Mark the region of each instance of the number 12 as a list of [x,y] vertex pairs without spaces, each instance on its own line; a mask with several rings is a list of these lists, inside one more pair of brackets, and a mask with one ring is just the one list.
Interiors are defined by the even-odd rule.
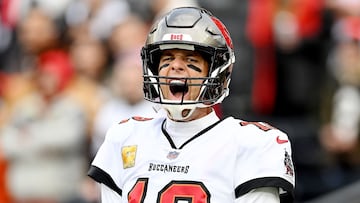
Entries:
[[[176,203],[180,201],[184,201],[190,203],[210,203],[210,194],[209,192],[203,183],[195,181],[170,181],[163,189],[158,192],[157,203]],[[146,195],[148,184],[149,178],[139,178],[133,187],[128,194],[128,203],[143,203]]]

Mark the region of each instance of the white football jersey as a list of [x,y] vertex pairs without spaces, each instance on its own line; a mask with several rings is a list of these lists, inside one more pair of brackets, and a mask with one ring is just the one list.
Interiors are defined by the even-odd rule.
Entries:
[[195,134],[180,146],[176,147],[170,135],[165,129],[166,117],[148,118],[133,117],[110,128],[103,143],[96,156],[89,171],[89,176],[98,182],[106,185],[120,195],[123,203],[131,202],[142,203],[210,203],[229,203],[256,188],[269,187],[279,188],[280,195],[292,200],[295,177],[291,155],[291,146],[287,135],[281,131],[261,122],[248,122],[230,117],[212,123],[206,128]]

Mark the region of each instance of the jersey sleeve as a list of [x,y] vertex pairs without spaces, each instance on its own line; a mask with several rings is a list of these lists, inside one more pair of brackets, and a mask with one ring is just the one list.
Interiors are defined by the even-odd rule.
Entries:
[[119,141],[114,139],[115,134],[118,134],[118,130],[114,130],[112,126],[109,130],[102,145],[100,147],[94,159],[91,164],[90,168],[88,172],[88,175],[97,182],[105,185],[117,193],[122,197],[122,189],[118,186],[120,185],[120,181],[119,177],[121,176],[121,172],[123,168],[123,164],[121,156],[121,151]]
[[103,184],[101,184],[101,203],[118,203],[122,202],[121,197],[121,196],[112,189],[107,186]]
[[237,158],[238,159],[236,168],[237,172],[236,177],[236,186],[235,193],[237,198],[257,188],[270,187],[279,188],[279,191],[281,202],[293,202],[293,192],[295,181],[294,166],[293,168],[291,145],[289,138],[285,133],[277,129],[265,127],[268,124],[260,123],[256,123],[255,125],[243,126],[241,132],[242,135],[237,136],[239,144]]
[[258,202],[274,203],[278,203],[280,202],[279,195],[279,191],[276,189],[278,188],[270,187],[265,187],[261,188],[252,190],[249,192],[240,197],[235,200],[235,203]]

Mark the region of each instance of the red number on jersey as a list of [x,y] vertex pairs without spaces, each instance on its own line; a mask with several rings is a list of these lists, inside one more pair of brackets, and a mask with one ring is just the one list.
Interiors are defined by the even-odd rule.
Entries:
[[245,126],[250,124],[254,125],[260,129],[264,131],[267,131],[273,129],[277,129],[275,128],[270,125],[266,123],[255,122],[241,121],[240,124],[241,126]]
[[131,203],[142,203],[144,200],[146,193],[147,188],[148,178],[139,178],[136,183],[133,187],[128,194],[128,202]]
[[210,201],[210,194],[208,190],[206,188],[201,182],[187,181],[172,181],[160,191],[158,195],[157,203],[175,203],[181,200],[183,200],[190,203],[209,203]]
[[[181,200],[186,201],[190,203],[210,203],[210,194],[206,187],[200,182],[188,181],[172,181],[164,187],[158,194],[157,203],[175,203]],[[146,178],[139,178],[134,186],[128,194],[128,199],[129,203],[143,203],[146,194],[148,179]]]

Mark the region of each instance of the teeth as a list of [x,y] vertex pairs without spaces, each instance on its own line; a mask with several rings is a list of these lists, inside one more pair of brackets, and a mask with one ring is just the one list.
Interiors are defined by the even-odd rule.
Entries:
[[185,82],[180,80],[173,80],[169,82],[171,83],[169,84],[185,84]]

